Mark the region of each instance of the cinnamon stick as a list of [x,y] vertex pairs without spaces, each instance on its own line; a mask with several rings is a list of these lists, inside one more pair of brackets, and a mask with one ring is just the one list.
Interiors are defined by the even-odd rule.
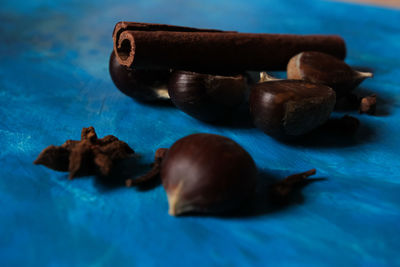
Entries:
[[120,64],[128,67],[151,68],[167,68],[191,70],[211,70],[232,71],[255,70],[284,70],[291,57],[303,51],[318,51],[330,54],[341,59],[345,58],[346,50],[344,41],[340,36],[332,35],[300,35],[278,34],[259,34],[228,32],[216,30],[202,29],[160,24],[134,23],[121,22],[116,25],[113,35],[115,53]]
[[129,22],[121,21],[123,22],[118,22],[115,26],[113,31],[113,35],[114,43],[119,39],[119,35],[124,31],[165,31],[186,32],[224,32],[224,31],[212,29],[203,29],[190,27],[170,25],[165,24],[147,23],[133,22]]

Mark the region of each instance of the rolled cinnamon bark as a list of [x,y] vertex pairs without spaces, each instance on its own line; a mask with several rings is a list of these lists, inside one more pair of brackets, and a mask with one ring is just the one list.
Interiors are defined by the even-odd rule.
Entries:
[[[177,32],[210,32],[227,33],[225,32],[237,33],[234,31],[225,31],[213,29],[205,29],[189,27],[163,24],[150,23],[132,22],[127,22],[123,21],[117,23],[114,28],[113,33],[114,51],[116,56],[119,63],[126,66],[123,62],[123,58],[128,57],[123,53],[127,53],[130,48],[128,47],[120,49],[119,43],[123,43],[123,41],[120,42],[120,36],[122,32],[127,31],[141,31],[145,32],[158,31],[163,31],[170,32],[170,31]],[[132,60],[133,62],[133,55]]]
[[170,25],[164,24],[146,23],[134,22],[127,22],[123,21],[117,23],[114,28],[113,35],[114,42],[115,44],[117,39],[118,40],[120,33],[124,31],[164,31],[187,32],[225,32],[227,31],[223,31],[214,29],[203,29],[190,27]]
[[242,71],[247,70],[284,70],[291,57],[303,51],[318,51],[330,54],[341,59],[345,58],[346,50],[344,41],[340,36],[330,35],[299,35],[277,34],[253,34],[190,28],[177,26],[154,24],[137,24],[125,27],[118,23],[113,33],[114,41],[114,50],[119,63],[128,67],[135,67],[156,69],[157,68],[166,68],[190,70]]

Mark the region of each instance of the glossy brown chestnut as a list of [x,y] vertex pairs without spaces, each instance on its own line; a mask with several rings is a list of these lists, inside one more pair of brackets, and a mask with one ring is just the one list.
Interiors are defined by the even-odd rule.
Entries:
[[310,51],[308,52],[303,52],[290,59],[287,68],[287,78],[290,79],[303,80],[315,83],[327,85],[328,86],[335,90],[338,96],[344,95],[348,93],[360,84],[365,79],[374,75],[372,73],[355,71],[343,61],[333,56],[319,52]]
[[221,75],[215,75],[196,72],[184,71],[174,71],[171,76],[168,86],[168,92],[173,103],[180,109],[186,113],[200,120],[211,122],[220,120],[224,118],[228,115],[244,101],[247,88],[246,83],[246,78],[242,75],[229,76]]
[[252,158],[239,144],[228,138],[213,134],[203,134],[190,135],[176,141],[166,153],[162,161],[161,170],[161,179],[164,187],[167,193],[169,205],[169,213],[172,215],[178,215],[189,212],[204,213],[219,213],[232,210],[237,207],[252,194],[256,184],[256,178],[257,170],[254,162]]
[[111,78],[118,89],[125,94],[137,100],[146,102],[167,100],[169,99],[167,85],[170,74],[170,70],[158,70],[136,69],[129,68],[125,66],[120,65],[116,58],[115,54],[113,51],[110,56],[109,65],[109,70]]
[[304,134],[309,132],[325,122],[329,117],[334,107],[336,98],[335,93],[330,87],[303,81],[291,80],[278,80],[259,83],[253,86],[251,90],[249,104],[250,102],[250,112],[256,126],[268,134],[277,138],[290,139]]

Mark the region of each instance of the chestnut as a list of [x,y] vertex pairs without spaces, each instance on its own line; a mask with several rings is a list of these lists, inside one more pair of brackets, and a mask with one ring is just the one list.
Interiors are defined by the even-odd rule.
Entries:
[[114,51],[110,54],[109,67],[109,72],[113,82],[120,91],[129,96],[137,100],[146,102],[163,101],[168,100],[169,98],[167,86],[170,74],[169,70],[160,69],[155,70],[131,68],[118,64]]
[[211,74],[188,71],[180,71],[176,70],[172,72],[168,86],[168,92],[172,102],[180,109],[186,113],[200,120],[210,122],[221,120],[227,116],[244,101],[247,89],[246,80],[244,75]]
[[291,139],[307,133],[321,125],[328,119],[335,105],[336,98],[335,93],[330,87],[323,85],[297,80],[271,80],[267,77],[270,81],[258,83],[251,88],[249,103],[251,115],[256,126],[271,136],[282,139]]
[[170,215],[180,215],[184,213],[221,213],[233,210],[239,206],[253,194],[256,184],[257,169],[251,156],[237,143],[226,137],[213,134],[199,133],[184,137],[175,142],[169,149],[161,148],[156,151],[152,170],[140,177],[126,180],[126,186],[134,186],[142,184],[160,177],[168,198]]
[[374,75],[369,72],[361,72],[354,70],[343,61],[331,55],[319,52],[309,51],[307,52],[303,52],[291,58],[287,66],[287,78],[290,79],[303,80],[315,83],[327,85],[328,86],[335,90],[338,96],[346,95],[347,94],[356,87],[365,79]]
[[175,142],[167,152],[162,162],[161,171],[161,177],[162,183],[167,193],[169,205],[169,213],[172,215],[177,215],[188,212],[217,213],[232,210],[249,197],[255,188],[257,170],[254,162],[251,156],[238,144],[229,138],[213,134],[195,134],[187,136]]
[[221,213],[231,211],[238,207],[253,194],[256,184],[257,168],[251,156],[237,143],[231,139],[220,135],[203,133],[187,135],[175,142],[169,149],[161,148],[156,151],[152,170],[138,178],[126,180],[126,187],[134,186],[146,183],[160,176],[162,183],[167,194],[169,206],[169,214],[174,216],[186,213]]
[[[187,136],[176,141],[169,149],[163,148],[158,149],[155,154],[153,168],[145,174],[139,177],[126,179],[126,187],[139,186],[154,180],[160,177],[168,198],[169,206],[169,213],[174,216],[186,213],[209,213],[213,214],[231,212],[242,206],[248,200],[255,196],[255,190],[257,183],[257,169],[251,156],[238,144],[229,138],[213,134],[200,133]],[[272,200],[280,202],[288,199],[293,191],[306,182],[307,177],[315,174],[317,170],[313,169],[306,172],[292,175],[271,185],[268,193]]]

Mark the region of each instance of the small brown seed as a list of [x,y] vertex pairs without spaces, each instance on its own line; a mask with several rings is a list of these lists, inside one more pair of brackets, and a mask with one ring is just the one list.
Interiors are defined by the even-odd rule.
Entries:
[[374,95],[363,97],[361,100],[361,101],[359,109],[359,113],[366,113],[371,115],[375,114],[376,108],[376,98],[377,98],[376,94],[372,94]]

